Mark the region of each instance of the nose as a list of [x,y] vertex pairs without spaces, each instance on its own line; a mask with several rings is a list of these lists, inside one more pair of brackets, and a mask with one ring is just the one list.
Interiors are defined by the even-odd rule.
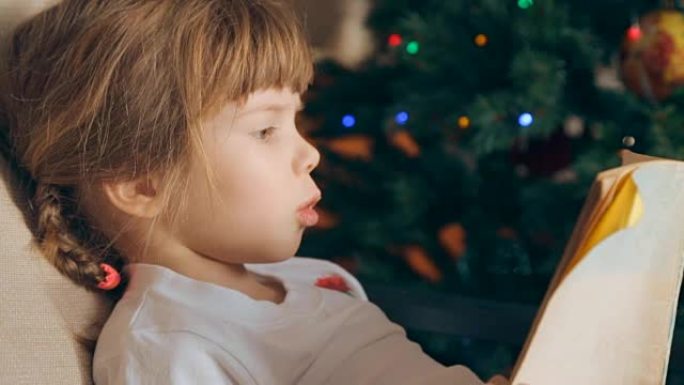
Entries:
[[297,171],[307,173],[311,173],[318,165],[320,161],[320,153],[313,144],[300,135],[300,141],[301,145],[299,150],[297,166],[296,167]]

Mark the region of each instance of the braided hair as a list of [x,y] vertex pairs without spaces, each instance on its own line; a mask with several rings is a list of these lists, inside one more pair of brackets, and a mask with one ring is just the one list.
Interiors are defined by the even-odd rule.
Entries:
[[[21,207],[29,210],[24,212],[31,224],[30,228],[34,236],[34,242],[45,258],[61,273],[77,284],[93,291],[98,290],[97,286],[105,277],[105,273],[99,264],[104,262],[120,270],[126,262],[124,257],[113,247],[105,235],[89,224],[78,208],[73,188],[69,186],[52,184],[37,181],[26,168],[21,165],[8,138],[7,124],[0,114],[0,155],[7,161],[21,195],[28,200]],[[125,288],[125,280],[123,285],[107,294],[115,300],[121,296]]]
[[[93,229],[79,213],[76,207],[73,190],[67,187],[43,183],[37,183],[30,205],[33,216],[36,242],[43,255],[63,274],[79,285],[91,290],[97,290],[97,286],[105,277],[105,273],[100,266],[103,261],[120,270],[125,263],[124,259],[115,249],[108,245],[104,236]],[[120,295],[123,287],[119,287],[114,296]]]

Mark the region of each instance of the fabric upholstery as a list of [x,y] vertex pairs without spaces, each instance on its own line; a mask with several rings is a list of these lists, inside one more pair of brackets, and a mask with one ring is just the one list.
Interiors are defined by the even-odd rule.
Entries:
[[0,156],[0,260],[0,384],[27,385],[43,384],[64,385],[92,384],[91,375],[92,352],[73,339],[72,332],[90,339],[96,339],[102,324],[111,310],[112,304],[109,299],[79,287],[58,272],[36,249],[32,242],[32,236],[24,216],[26,198],[22,197],[7,161]]

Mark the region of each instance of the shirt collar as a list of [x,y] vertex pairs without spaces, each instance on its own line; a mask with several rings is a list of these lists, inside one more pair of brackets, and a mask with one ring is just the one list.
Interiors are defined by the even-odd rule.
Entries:
[[278,304],[265,300],[256,300],[238,290],[199,280],[183,275],[165,266],[143,263],[132,263],[125,266],[123,271],[130,279],[124,296],[159,296],[176,304],[219,319],[240,320],[251,323],[278,323],[293,315],[302,316],[313,313],[322,306],[322,297],[319,291],[293,279],[289,279],[286,274],[276,275],[278,269],[269,267],[276,264],[245,265],[250,271],[276,279],[282,282],[287,292],[283,302]]

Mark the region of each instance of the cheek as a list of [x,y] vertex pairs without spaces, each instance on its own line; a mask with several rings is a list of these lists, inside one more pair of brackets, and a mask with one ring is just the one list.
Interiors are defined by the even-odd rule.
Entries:
[[214,199],[219,199],[223,202],[215,202],[221,206],[217,210],[223,216],[229,216],[239,223],[244,222],[249,223],[258,218],[262,224],[278,220],[279,216],[292,205],[289,192],[293,190],[284,161],[278,157],[278,153],[272,150],[264,151],[266,147],[255,146],[250,143],[243,143],[241,148],[232,147],[223,151],[230,156],[215,157],[213,163],[217,181],[217,193]]
[[273,192],[284,185],[284,174],[280,168],[277,161],[265,157],[260,157],[255,154],[246,153],[245,156],[239,159],[228,159],[216,161],[214,168],[217,180],[217,187],[223,196],[230,199],[234,202],[244,202],[244,204],[255,203],[267,201],[263,198],[273,197]]
[[[188,204],[185,218],[177,234],[188,245],[193,249],[209,255],[226,255],[246,250],[256,250],[263,246],[274,247],[291,241],[290,230],[295,227],[296,219],[293,205],[283,200],[283,195],[254,180],[238,180],[233,183],[229,183],[231,179],[219,179],[211,200],[208,188],[193,188]],[[232,178],[242,176],[241,172],[233,172],[229,174]],[[228,174],[217,172],[216,178],[228,177]]]

